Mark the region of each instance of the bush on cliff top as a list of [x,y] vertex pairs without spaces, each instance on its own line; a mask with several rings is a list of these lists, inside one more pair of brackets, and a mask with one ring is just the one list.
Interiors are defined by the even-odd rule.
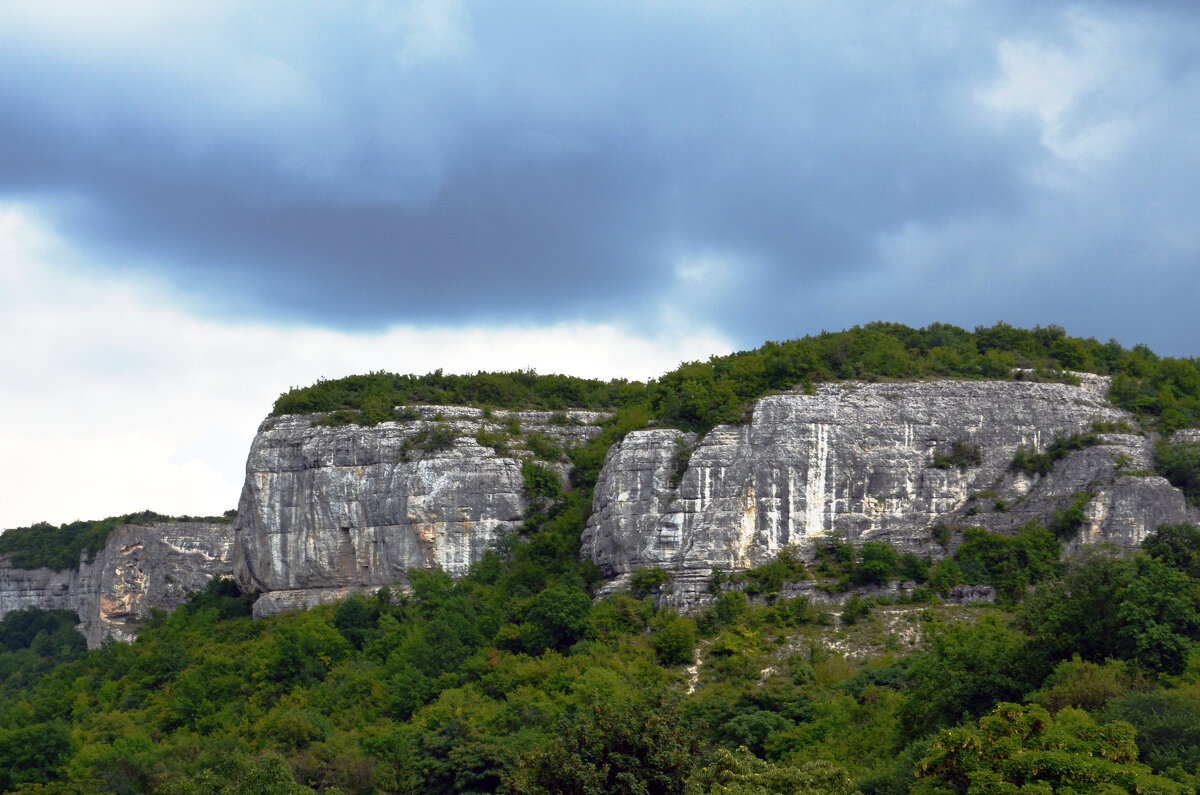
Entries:
[[86,560],[90,563],[105,544],[112,531],[122,525],[146,525],[158,522],[179,521],[232,522],[237,512],[232,510],[219,517],[173,517],[147,510],[139,512],[89,521],[82,520],[57,526],[43,522],[27,527],[9,529],[0,534],[0,555],[9,555],[9,566],[21,569],[47,568],[57,571],[79,569],[81,555],[86,554]]
[[649,383],[582,379],[559,375],[538,375],[532,371],[446,375],[439,371],[422,376],[378,373],[319,382],[308,387],[290,389],[277,400],[271,415],[344,411],[348,420],[370,424],[391,418],[393,406],[412,404],[482,405],[518,409],[559,409],[567,407],[614,409],[643,406],[654,423],[703,433],[718,424],[741,421],[755,400],[776,391],[844,379],[862,380],[950,378],[1072,380],[1069,370],[1112,375],[1111,401],[1163,430],[1200,425],[1200,361],[1157,356],[1142,344],[1126,350],[1119,343],[1069,337],[1057,326],[1018,329],[1003,323],[968,331],[951,325],[935,324],[919,329],[891,323],[874,323],[838,332],[826,332],[783,342],[768,342],[756,349],[685,364]]

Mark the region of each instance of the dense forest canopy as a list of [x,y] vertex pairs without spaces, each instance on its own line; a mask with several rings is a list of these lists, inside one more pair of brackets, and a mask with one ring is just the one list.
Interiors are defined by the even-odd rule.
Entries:
[[[957,793],[971,791],[1097,792],[1194,793],[1200,776],[1200,531],[1189,525],[1167,528],[1142,553],[1124,558],[1099,553],[1060,564],[1057,543],[1042,527],[1026,527],[1024,541],[978,534],[942,563],[906,559],[881,543],[854,549],[832,539],[812,565],[787,555],[730,583],[713,581],[719,596],[707,610],[688,616],[657,606],[653,591],[665,583],[651,571],[641,579],[646,591],[591,598],[591,569],[571,556],[566,505],[560,501],[521,535],[488,555],[457,583],[440,572],[412,572],[412,594],[390,592],[263,620],[249,618],[250,600],[219,577],[172,614],[153,614],[136,641],[85,652],[70,615],[33,610],[8,614],[0,627],[0,791],[161,793],[795,793]],[[816,576],[837,590],[875,582],[903,570],[927,584],[906,603],[853,595],[839,607],[778,598],[779,584]],[[957,607],[939,604],[937,592],[969,570],[997,584],[1022,576],[1001,606]],[[900,645],[896,633],[907,626],[924,637],[913,649]]]

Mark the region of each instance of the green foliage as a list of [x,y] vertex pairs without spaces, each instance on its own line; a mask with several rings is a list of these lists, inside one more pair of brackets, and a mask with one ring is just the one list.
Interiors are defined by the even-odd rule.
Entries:
[[932,468],[945,469],[956,468],[965,472],[969,467],[978,466],[982,463],[982,451],[980,445],[971,443],[959,437],[951,445],[949,449],[944,452],[935,452],[932,464]]
[[1133,728],[1125,722],[1098,725],[1085,713],[1067,708],[1055,718],[1039,706],[1002,703],[976,724],[942,731],[916,769],[919,784],[911,790],[919,795],[967,792],[1109,793],[1122,792],[1155,793],[1162,795],[1183,795],[1191,790],[1168,779],[1154,775],[1148,767],[1138,762]]
[[955,551],[954,560],[965,582],[971,584],[987,584],[996,587],[999,599],[1010,603],[1020,601],[1024,596],[1028,586],[1055,576],[1060,570],[1059,559],[1061,547],[1057,539],[1047,530],[1034,522],[1022,526],[1015,536],[988,532],[979,528],[964,529],[964,541]]
[[1154,460],[1155,470],[1177,488],[1183,491],[1189,505],[1200,506],[1200,443],[1184,443],[1172,444],[1164,439],[1155,445]]
[[526,448],[530,450],[537,459],[552,462],[557,462],[563,460],[565,456],[564,450],[547,435],[535,432],[531,432],[524,435],[524,441]]
[[801,792],[812,795],[850,795],[854,791],[853,782],[845,769],[828,762],[819,761],[803,763],[799,766],[777,765],[758,758],[744,746],[732,752],[724,748],[717,749],[709,763],[696,770],[687,783],[685,795],[790,795]]
[[[421,376],[379,372],[333,380],[322,380],[309,387],[294,387],[277,399],[271,416],[343,411],[359,412],[371,401],[383,406],[414,405],[475,405],[517,410],[527,409],[556,410],[569,407],[595,409],[613,408],[621,404],[631,390],[635,394],[642,385],[619,379],[606,382],[559,375],[539,375],[531,370],[499,373],[478,373],[474,375],[445,375],[441,370]],[[355,417],[352,421],[360,422],[368,419]]]
[[361,597],[352,596],[339,605],[334,616],[333,625],[340,635],[356,649],[362,649],[369,637],[371,626],[371,611]]
[[255,759],[239,752],[215,761],[214,767],[172,784],[165,790],[168,795],[315,795],[315,790],[297,783],[285,759],[277,753],[269,753]]
[[1085,508],[1096,495],[1091,492],[1077,492],[1072,495],[1072,502],[1067,508],[1055,510],[1051,518],[1048,529],[1060,540],[1070,540],[1076,536],[1085,519]]
[[232,577],[216,576],[209,580],[204,591],[191,593],[185,603],[185,609],[195,613],[205,610],[212,610],[220,620],[251,616],[253,605],[259,594],[243,594]]
[[1148,536],[1142,542],[1142,548],[1149,556],[1183,572],[1193,579],[1200,578],[1200,528],[1187,522],[1170,525],[1160,525],[1156,533]]
[[692,662],[697,636],[696,627],[692,620],[666,611],[658,617],[652,625],[651,643],[660,664],[668,667],[686,664]]
[[1072,452],[1103,443],[1096,432],[1070,434],[1066,437],[1056,437],[1046,449],[1041,452],[1026,451],[1023,446],[1018,447],[1010,466],[1010,471],[1044,475],[1052,472],[1056,463],[1066,457]]
[[65,727],[57,723],[42,723],[29,726],[0,730],[0,789],[7,790],[21,784],[45,783],[57,778],[61,768],[69,759],[72,748],[71,736]]
[[1134,692],[1112,701],[1098,714],[1099,721],[1125,721],[1135,728],[1139,752],[1139,759],[1157,773],[1166,773],[1174,768],[1189,771],[1200,771],[1200,706],[1194,693],[1168,692]]
[[1096,712],[1112,700],[1128,695],[1136,690],[1146,689],[1147,684],[1128,663],[1117,660],[1107,660],[1102,664],[1083,660],[1077,655],[1059,663],[1032,699],[1046,708],[1053,714],[1066,707]]
[[[1143,345],[1126,351],[1118,343],[1068,337],[1056,326],[1023,330],[1002,323],[969,331],[940,323],[917,329],[890,323],[874,323],[783,342],[769,342],[756,349],[684,364],[650,383],[586,380],[557,375],[542,376],[530,371],[447,376],[440,371],[422,376],[376,373],[320,382],[308,387],[291,389],[277,399],[271,415],[329,413],[325,421],[368,423],[388,418],[393,406],[415,404],[492,406],[513,409],[560,409],[566,407],[617,410],[639,407],[660,424],[704,433],[718,424],[742,421],[753,401],[768,393],[842,379],[879,380],[951,377],[1074,381],[1066,369],[1085,370],[1114,376],[1110,397],[1116,404],[1164,430],[1200,424],[1200,363],[1193,359],[1159,358]],[[963,462],[970,464],[974,452],[965,448]]]
[[891,545],[878,542],[867,542],[858,549],[858,563],[853,572],[851,579],[857,585],[882,585],[899,576],[901,565],[900,556]]
[[844,625],[853,625],[867,616],[870,612],[872,605],[871,600],[854,595],[849,598],[845,604],[841,616],[841,620]]
[[546,512],[550,506],[559,500],[562,494],[562,488],[557,474],[551,470],[539,464],[530,462],[525,464],[522,470],[525,494],[530,513],[541,514]]
[[522,756],[516,771],[505,781],[505,791],[513,793],[580,795],[639,795],[643,793],[681,793],[692,770],[697,749],[697,736],[692,727],[684,725],[675,702],[662,696],[641,699],[597,700],[574,719],[559,723],[556,741]]
[[1026,636],[989,616],[972,625],[955,625],[939,631],[932,637],[929,651],[917,657],[908,668],[909,689],[899,717],[908,736],[914,739],[936,729],[954,724],[965,714],[980,716],[1001,701],[1020,699],[1046,675],[1045,666]]
[[1063,580],[1040,584],[1024,609],[1023,624],[1045,652],[1055,659],[1068,659],[1073,653],[1096,663],[1110,658],[1132,661],[1152,671],[1180,673],[1200,631],[1200,591],[1187,575],[1158,560],[1142,556],[1127,559],[1095,554],[1073,561]]
[[693,444],[689,443],[685,438],[678,438],[675,442],[675,449],[673,453],[670,480],[671,489],[678,488],[685,474],[695,448]]
[[105,544],[109,535],[118,527],[126,525],[143,525],[171,521],[231,522],[236,516],[236,510],[219,517],[171,517],[147,510],[140,512],[90,521],[77,521],[56,527],[44,522],[27,527],[5,530],[0,536],[0,555],[8,555],[11,567],[25,569],[48,568],[58,571],[78,569],[82,555],[89,564]]
[[735,572],[730,575],[729,581],[734,583],[743,582],[747,583],[745,590],[749,593],[778,594],[786,582],[802,581],[812,578],[797,548],[793,545],[787,545],[780,549],[773,560],[761,566],[739,572]]
[[405,439],[401,448],[402,456],[406,461],[410,452],[416,450],[427,452],[443,452],[454,448],[455,442],[459,435],[453,426],[445,422],[438,421],[431,424],[423,424],[414,435]]
[[54,634],[63,629],[73,630],[79,619],[74,612],[65,610],[45,610],[35,607],[30,607],[22,610],[17,610],[6,613],[0,623],[0,647],[9,652],[30,648],[37,636],[42,633]]
[[591,608],[591,599],[582,590],[564,585],[555,585],[536,595],[528,612],[528,620],[533,627],[534,651],[540,651],[546,648],[565,650],[581,639],[588,626],[588,619]]
[[482,446],[491,447],[498,456],[505,456],[509,455],[511,438],[509,434],[505,432],[491,432],[483,425],[481,425],[476,435],[476,441]]
[[670,574],[659,566],[655,566],[650,568],[638,569],[631,573],[629,583],[630,591],[635,598],[641,599],[651,594],[660,592],[664,586],[670,585],[671,579]]

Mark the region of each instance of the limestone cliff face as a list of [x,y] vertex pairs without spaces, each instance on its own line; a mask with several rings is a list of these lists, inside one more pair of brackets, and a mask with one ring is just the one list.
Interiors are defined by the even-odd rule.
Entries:
[[[290,416],[264,421],[251,447],[237,525],[236,576],[243,590],[267,592],[256,606],[256,616],[312,604],[354,591],[407,582],[407,571],[437,567],[460,577],[502,533],[520,525],[525,509],[523,464],[532,458],[533,433],[560,446],[580,443],[599,431],[593,423],[605,415],[588,412],[496,412],[487,416],[479,409],[460,407],[413,407],[414,420],[381,423],[375,427],[318,425],[311,416]],[[566,477],[566,464],[556,464],[561,476]],[[479,436],[496,446],[479,444]]]
[[78,569],[57,572],[47,569],[24,570],[8,567],[0,559],[0,615],[33,606],[45,609],[63,609],[75,611],[81,621],[79,628],[93,649],[107,637],[130,641],[136,633],[137,623],[155,607],[170,611],[184,602],[188,593],[203,589],[213,576],[232,573],[233,525],[225,523],[167,522],[147,525],[130,525],[117,528],[91,562],[82,559]]
[[[1104,434],[1101,444],[1072,453],[1048,475],[1013,474],[1008,470],[1018,446],[1041,450],[1055,438],[1092,430],[1094,423],[1137,423],[1106,400],[1108,379],[1084,375],[1079,386],[1020,382],[943,381],[881,384],[841,383],[822,385],[811,395],[790,392],[759,400],[748,425],[716,428],[701,440],[684,467],[680,465],[696,438],[672,429],[633,432],[610,452],[596,489],[594,511],[583,537],[582,554],[591,557],[607,576],[619,582],[634,569],[658,565],[675,573],[677,584],[705,580],[713,569],[741,569],[766,563],[786,544],[810,550],[816,540],[836,531],[855,543],[881,539],[917,553],[944,554],[929,529],[938,522],[1012,530],[1035,516],[1045,521],[1087,494],[1079,543],[1109,542],[1132,548],[1161,523],[1181,521],[1189,516],[1180,492],[1151,472],[1152,440],[1135,434]],[[979,449],[980,462],[937,469],[934,457],[949,455],[959,440]]]

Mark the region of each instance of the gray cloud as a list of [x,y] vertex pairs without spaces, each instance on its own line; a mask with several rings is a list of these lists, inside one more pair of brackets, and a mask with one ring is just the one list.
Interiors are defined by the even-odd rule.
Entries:
[[615,318],[646,324],[667,306],[694,311],[746,345],[871,320],[1043,323],[1194,356],[1198,202],[1195,108],[1200,106],[1196,12],[1187,4],[1070,6],[1057,4],[837,3],[785,7],[769,4],[346,3],[335,11],[298,14],[289,3],[254,18],[193,13],[189,6],[135,26],[118,18],[70,28],[0,10],[0,193],[51,207],[61,231],[81,244],[162,272],[240,309],[351,327],[423,321]]

